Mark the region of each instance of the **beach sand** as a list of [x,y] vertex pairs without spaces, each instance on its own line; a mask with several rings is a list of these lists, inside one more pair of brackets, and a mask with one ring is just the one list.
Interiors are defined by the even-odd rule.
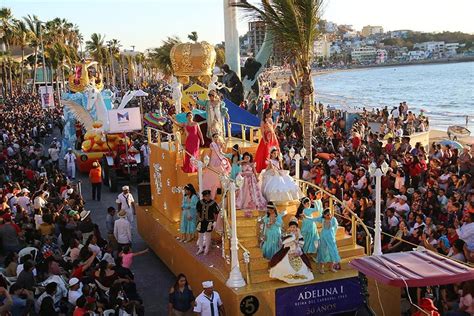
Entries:
[[[430,130],[429,135],[430,143],[435,142],[442,141],[440,140],[448,139],[448,136],[446,131],[438,130]],[[458,142],[465,145],[473,145],[474,143],[474,136],[467,136],[469,137],[464,137],[458,138]]]

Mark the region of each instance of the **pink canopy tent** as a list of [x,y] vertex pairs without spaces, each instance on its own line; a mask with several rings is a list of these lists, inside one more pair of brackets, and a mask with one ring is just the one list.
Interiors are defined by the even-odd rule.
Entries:
[[431,251],[422,250],[420,251],[415,251],[385,254],[381,256],[368,256],[352,260],[349,265],[353,268],[364,274],[368,277],[372,278],[384,284],[396,287],[418,287],[449,284],[458,283],[474,279],[474,269],[450,259],[441,256]]

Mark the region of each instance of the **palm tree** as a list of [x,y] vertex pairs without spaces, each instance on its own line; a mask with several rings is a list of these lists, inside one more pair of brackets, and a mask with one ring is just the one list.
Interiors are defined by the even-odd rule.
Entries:
[[27,25],[30,31],[31,38],[30,39],[30,45],[34,48],[34,52],[33,75],[33,83],[32,87],[34,93],[35,92],[38,57],[38,50],[41,44],[40,41],[41,33],[40,35],[41,29],[41,23],[36,15],[29,15],[23,18]]
[[311,112],[313,95],[314,90],[311,75],[311,63],[314,42],[320,34],[318,27],[323,7],[323,0],[262,0],[260,4],[255,5],[245,1],[234,3],[234,6],[247,10],[251,15],[264,22],[266,27],[271,33],[278,43],[281,46],[294,56],[294,61],[300,82],[299,93],[301,99],[303,103],[303,112],[304,122],[303,126],[304,136],[304,146],[310,160],[312,157],[311,141],[312,137]]
[[99,64],[101,69],[101,72],[103,75],[102,66],[106,61],[107,55],[107,50],[104,44],[105,36],[101,35],[102,34],[93,33],[91,36],[91,40],[87,41],[86,42],[86,49],[94,58]]
[[161,46],[150,50],[149,55],[150,58],[156,66],[156,67],[162,71],[164,75],[168,76],[173,73],[172,65],[170,55],[171,50],[173,46],[182,42],[179,38],[175,36],[169,37],[163,41]]
[[121,45],[119,40],[115,39],[114,39],[107,41],[107,47],[109,52],[111,68],[111,82],[113,86],[116,86],[116,80],[115,73],[114,60],[118,60],[120,53],[120,49]]
[[143,53],[139,53],[135,56],[134,60],[137,66],[137,70],[136,68],[137,73],[138,81],[140,85],[143,83],[143,69],[145,60],[145,56]]
[[192,31],[194,32],[190,32],[192,33],[188,35],[188,39],[189,39],[195,42],[195,44],[198,40],[198,35],[196,31]]
[[[12,69],[12,61],[9,55],[10,45],[13,35],[12,28],[13,30],[12,22],[13,16],[10,8],[2,7],[0,11],[1,31],[0,34],[5,45],[7,53],[3,55],[2,60],[2,71],[4,75],[5,79],[5,94],[10,93],[11,95],[13,90]],[[8,76],[6,71],[8,67]],[[8,90],[7,85],[9,88]]]
[[31,37],[31,33],[27,26],[25,22],[21,20],[14,20],[14,31],[13,44],[17,45],[21,48],[22,54],[20,66],[20,87],[19,85],[20,91],[23,87],[24,77],[24,67],[25,53],[25,49],[28,45]]

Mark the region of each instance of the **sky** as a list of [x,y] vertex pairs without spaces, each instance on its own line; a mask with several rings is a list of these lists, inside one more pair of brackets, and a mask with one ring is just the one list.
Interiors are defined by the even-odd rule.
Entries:
[[[168,36],[175,35],[186,41],[186,35],[193,31],[197,32],[200,40],[205,40],[213,44],[221,43],[224,39],[223,0],[54,0],[1,0],[0,5],[11,8],[15,17],[21,17],[35,13],[43,22],[58,17],[65,18],[71,22],[78,25],[85,39],[89,39],[91,34],[95,32],[105,35],[107,40],[114,38],[119,39],[123,49],[129,49],[133,46],[139,50],[160,46],[161,41]],[[471,17],[474,10],[474,0],[389,0],[326,0],[323,18],[338,24],[350,24],[360,31],[364,25],[381,25],[386,30],[408,29],[427,32],[442,31],[460,31],[474,34],[474,24]],[[239,14],[238,34],[243,35],[247,30],[248,20],[243,14]]]

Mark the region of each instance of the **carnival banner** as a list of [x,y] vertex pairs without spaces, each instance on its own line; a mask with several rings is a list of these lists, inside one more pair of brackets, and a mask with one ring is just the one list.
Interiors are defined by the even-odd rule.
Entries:
[[363,305],[363,300],[359,278],[349,278],[300,286],[277,289],[275,294],[276,312],[276,316],[297,315],[331,315],[344,312],[355,311]]
[[185,90],[183,92],[183,96],[181,100],[182,108],[182,112],[186,112],[189,111],[189,103],[191,103],[194,107],[195,105],[195,101],[190,97],[193,96],[199,99],[200,100],[206,100],[208,91],[204,88],[196,84],[193,84]]
[[109,127],[109,133],[115,133],[128,132],[142,129],[142,120],[140,110],[140,108],[137,107],[133,108],[129,108],[113,110],[108,111]]
[[40,86],[38,91],[41,99],[42,108],[49,108],[54,107],[54,98],[53,87],[51,86]]

